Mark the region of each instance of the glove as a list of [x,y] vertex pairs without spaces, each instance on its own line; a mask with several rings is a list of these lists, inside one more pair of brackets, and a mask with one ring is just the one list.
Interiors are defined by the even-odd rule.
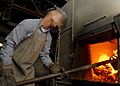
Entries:
[[16,86],[16,82],[13,75],[13,70],[8,68],[1,69],[3,70],[3,71],[0,77],[0,86]]
[[64,72],[64,68],[61,66],[57,64],[50,64],[49,66],[50,72],[54,74],[59,73],[63,73]]
[[55,79],[60,80],[61,80],[65,78],[65,77],[68,75],[64,73],[65,69],[61,66],[57,64],[50,64],[49,68],[51,73],[55,74],[58,73],[63,73],[58,77]]

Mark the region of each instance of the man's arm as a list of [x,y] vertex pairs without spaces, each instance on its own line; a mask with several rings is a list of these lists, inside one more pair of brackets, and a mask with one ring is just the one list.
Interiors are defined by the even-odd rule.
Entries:
[[1,58],[3,63],[4,64],[0,65],[2,67],[1,69],[2,73],[1,71],[0,81],[1,80],[0,84],[3,86],[7,86],[8,85],[12,86],[16,86],[16,81],[13,75],[12,63],[12,59],[13,53],[15,48],[19,43],[25,36],[26,34],[24,30],[25,29],[24,24],[25,21],[23,21],[19,23],[13,30],[14,31],[10,31],[12,32],[6,37],[5,42],[3,46],[3,48],[1,48],[0,56],[0,60]]
[[27,30],[24,28],[26,28],[24,24],[26,21],[25,19],[24,21],[20,22],[10,33],[7,37],[6,36],[5,42],[2,49],[1,48],[0,58],[2,58],[4,66],[5,65],[12,64],[12,57],[14,50],[21,40],[22,40],[26,37],[26,33],[27,34],[25,30]]
[[[52,37],[51,39],[49,35],[48,34],[48,38],[45,44],[45,46],[42,51],[40,55],[41,59],[41,60],[45,66],[49,69],[50,73],[57,73],[64,72],[64,68],[61,66],[57,64],[52,62],[51,58],[49,56],[51,43]],[[62,75],[61,78],[63,77]]]
[[49,55],[50,51],[50,49],[52,38],[50,33],[48,33],[46,43],[45,41],[45,45],[40,54],[40,58],[44,65],[48,68],[49,68],[49,65],[54,63],[52,61],[52,60]]

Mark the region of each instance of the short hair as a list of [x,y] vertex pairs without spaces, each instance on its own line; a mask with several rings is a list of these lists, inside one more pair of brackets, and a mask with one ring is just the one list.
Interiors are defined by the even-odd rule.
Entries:
[[47,12],[48,16],[50,14],[54,15],[55,11],[56,12],[58,13],[60,17],[59,17],[61,21],[62,25],[62,26],[66,23],[67,19],[67,15],[63,10],[58,7],[53,8],[55,9],[48,9],[48,14]]

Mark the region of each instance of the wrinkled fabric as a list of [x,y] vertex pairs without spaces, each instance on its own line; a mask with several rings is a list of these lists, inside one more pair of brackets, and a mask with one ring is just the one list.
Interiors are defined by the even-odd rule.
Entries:
[[[30,38],[30,36],[36,31],[37,33],[39,33],[39,35],[40,37],[45,38],[46,35],[46,32],[43,32],[39,29],[36,30],[36,28],[38,26],[39,21],[42,21],[38,19],[28,19],[21,22],[13,29],[13,31],[11,31],[11,33],[6,37],[5,41],[6,40],[3,47],[1,50],[0,56],[3,61],[3,63],[4,65],[10,65],[10,64],[13,64],[13,70],[15,71],[15,70],[18,70],[18,71],[14,72],[14,77],[15,77],[16,81],[21,81],[21,80],[30,79],[31,77],[34,77],[34,68],[33,68],[33,65],[32,65],[33,63],[29,63],[30,61],[26,61],[26,60],[32,60],[28,58],[28,59],[25,60],[23,56],[23,59],[22,60],[19,60],[19,58],[17,58],[17,56],[14,56],[15,54],[14,54],[16,50],[19,46],[21,43],[22,42],[28,38]],[[50,32],[49,31],[47,31],[47,37],[46,37],[46,40],[44,44],[44,47],[42,47],[42,50],[38,51],[37,56],[34,57],[39,57],[44,65],[47,67],[49,66],[49,64],[53,63],[50,57],[49,57],[49,50],[50,50],[51,40],[52,40],[52,38]],[[22,70],[22,73],[21,72],[18,72],[19,70],[17,66],[19,66],[19,68],[24,69]],[[28,66],[24,66],[24,65],[20,66],[21,64],[24,64],[25,61],[26,65],[28,64]],[[13,79],[8,77],[7,79],[8,79],[8,81],[12,79],[13,80]],[[4,78],[1,77],[2,80],[7,81],[7,80],[4,80]],[[24,61],[23,63],[18,64],[20,62]],[[33,41],[28,43],[33,43]],[[28,50],[24,51],[24,53]],[[38,43],[37,45],[39,44],[39,42],[37,42]],[[20,49],[20,50],[23,50],[23,49]],[[19,75],[18,78],[17,75]],[[32,51],[34,51],[33,49]],[[23,53],[22,55],[24,55]],[[15,66],[17,64],[17,66]],[[11,84],[10,86],[12,86]],[[33,58],[35,58],[33,57]],[[35,61],[35,59],[34,60]],[[24,73],[22,74],[22,73]],[[36,45],[36,44],[35,44]],[[29,45],[28,45],[29,46]],[[27,58],[27,57],[26,57]],[[17,59],[16,58],[17,58]],[[27,62],[28,62],[28,63]],[[20,75],[21,74],[21,75]],[[16,77],[17,77],[17,78]],[[29,85],[28,86],[29,86]]]
[[[30,36],[36,29],[39,22],[40,21],[42,20],[40,19],[28,19],[24,20],[17,25],[13,30],[14,31],[11,31],[9,35],[5,38],[5,42],[3,46],[3,48],[1,48],[0,57],[1,59],[2,57],[3,63],[4,64],[12,64],[12,57],[15,49],[19,44],[20,42]],[[52,38],[50,33],[48,30],[47,42],[46,40],[45,45],[42,51],[41,51],[39,56],[43,64],[47,67],[48,67],[51,62],[52,64],[52,61],[50,57],[49,56],[49,52],[51,44],[51,42]],[[44,37],[46,33],[41,31],[39,28],[37,31],[40,35]]]
[[16,81],[20,81],[29,79],[34,78],[34,69],[33,65],[37,59],[39,55],[39,52],[43,49],[46,37],[42,38],[36,30],[33,34],[22,42],[20,44],[16,49],[13,55],[14,66],[13,64],[14,75],[16,80]]

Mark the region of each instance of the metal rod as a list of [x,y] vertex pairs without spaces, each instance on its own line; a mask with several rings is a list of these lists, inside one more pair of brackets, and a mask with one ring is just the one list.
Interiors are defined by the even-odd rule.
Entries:
[[22,81],[16,82],[16,86],[21,86],[33,83],[38,82],[42,80],[43,80],[56,77],[60,75],[62,73],[57,73],[59,74],[53,74],[41,77],[30,79]]
[[39,18],[39,16],[43,17],[44,15],[41,13],[37,13],[37,12],[30,9],[28,9],[19,5],[15,4],[13,4],[14,8],[16,9],[24,12],[30,14],[34,16],[38,16]]
[[[70,70],[69,70],[63,73],[71,74],[70,73],[78,72],[79,71],[88,69],[96,67],[102,65],[109,63],[111,63],[117,61],[117,59],[113,60],[108,60],[101,62],[93,64],[91,64],[83,66]],[[16,83],[17,86],[20,86],[33,83],[38,82],[42,80],[53,78],[60,76],[62,73],[57,73],[59,74],[51,74],[46,76],[35,78],[22,81]]]
[[97,67],[101,65],[103,65],[109,63],[117,62],[117,59],[113,60],[108,60],[97,63],[87,65],[79,67],[80,68],[76,68],[65,72],[65,73],[69,73],[68,74],[80,71],[92,68]]

